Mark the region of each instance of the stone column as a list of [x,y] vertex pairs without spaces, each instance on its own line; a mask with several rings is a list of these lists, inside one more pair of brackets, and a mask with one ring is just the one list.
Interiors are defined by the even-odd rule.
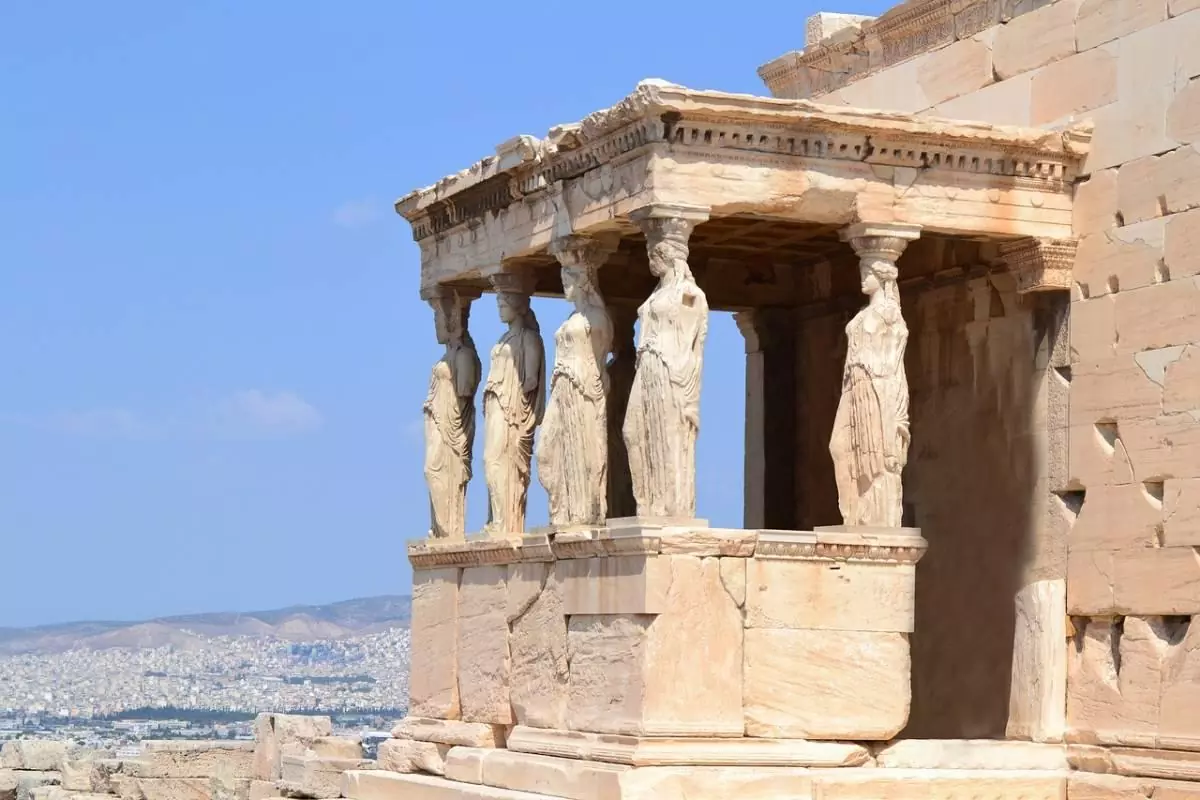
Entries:
[[433,367],[428,394],[423,407],[426,450],[424,472],[429,489],[431,520],[429,538],[464,540],[466,490],[470,477],[476,424],[474,398],[480,379],[480,362],[468,329],[470,303],[477,295],[466,294],[447,287],[437,286],[422,290],[422,296],[433,308],[437,341],[445,346],[445,352]]
[[906,463],[909,445],[909,389],[903,363],[908,331],[901,312],[896,262],[908,243],[919,236],[920,226],[892,223],[857,223],[841,230],[841,238],[851,244],[860,260],[861,289],[869,301],[847,326],[848,345],[842,391],[830,443],[838,490],[839,504],[845,525],[899,528],[902,516],[902,472]]
[[608,517],[613,518],[632,517],[637,514],[628,455],[622,431],[636,368],[635,324],[637,319],[637,308],[631,304],[610,301],[608,308],[613,323],[613,337],[612,354],[608,364],[609,389],[607,399],[608,476],[607,485]]
[[608,386],[607,363],[613,340],[613,324],[599,289],[597,271],[615,249],[616,240],[601,240],[579,235],[572,235],[553,241],[550,249],[560,262],[564,294],[575,310],[556,331],[554,364],[550,380],[550,394],[538,451],[538,476],[549,497],[549,523],[554,528],[602,526],[606,521],[608,488],[607,403]]
[[640,333],[637,347],[638,363],[623,427],[638,515],[644,518],[694,519],[696,511],[695,447],[699,429],[699,407],[703,354],[708,322],[708,300],[695,281],[688,264],[688,242],[693,228],[708,218],[708,209],[660,204],[642,208],[630,215],[646,235],[650,269],[660,282],[639,310]]
[[765,527],[766,477],[764,380],[765,376],[765,359],[762,346],[759,315],[755,309],[734,313],[734,319],[744,339],[746,357],[745,370],[744,499],[744,529],[760,529]]
[[528,485],[531,477],[532,455],[535,430],[542,420],[545,404],[545,370],[544,348],[537,320],[530,306],[534,278],[530,270],[504,270],[490,277],[497,299],[500,318],[509,326],[492,350],[488,375],[483,394],[484,432],[484,467],[489,496],[489,520],[485,530],[491,538],[512,538],[524,533]]

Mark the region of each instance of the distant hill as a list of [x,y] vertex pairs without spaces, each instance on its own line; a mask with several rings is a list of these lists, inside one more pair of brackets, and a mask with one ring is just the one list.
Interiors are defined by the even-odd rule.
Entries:
[[244,612],[220,612],[167,617],[137,622],[85,621],[25,628],[0,628],[0,655],[58,652],[79,646],[94,649],[119,647],[142,648],[172,645],[182,648],[194,647],[200,644],[196,634],[210,636],[269,636],[292,641],[309,641],[317,639],[334,639],[375,632],[394,627],[407,627],[410,621],[411,597],[398,595],[354,599],[318,606],[293,606],[275,610]]

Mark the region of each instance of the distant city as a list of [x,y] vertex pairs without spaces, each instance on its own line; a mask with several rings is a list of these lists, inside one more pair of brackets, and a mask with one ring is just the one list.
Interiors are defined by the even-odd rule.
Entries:
[[[137,624],[106,624],[102,636],[79,636],[70,644],[67,625],[22,632],[6,631],[10,653],[0,652],[0,740],[34,735],[71,740],[85,747],[131,752],[142,739],[183,738],[253,739],[253,716],[260,711],[282,711],[331,715],[341,731],[385,731],[404,714],[408,694],[409,640],[407,599],[379,598],[330,606],[237,615],[232,625],[228,615],[207,615]],[[261,633],[199,633],[195,628],[245,630],[248,618]],[[317,628],[340,636],[297,640],[295,634],[312,633]],[[98,623],[80,623],[90,633]]]

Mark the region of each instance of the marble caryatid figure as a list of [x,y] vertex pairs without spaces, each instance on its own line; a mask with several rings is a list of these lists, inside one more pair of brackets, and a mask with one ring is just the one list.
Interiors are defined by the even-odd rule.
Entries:
[[695,209],[655,206],[634,215],[646,236],[650,269],[660,282],[638,311],[640,329],[637,350],[637,366],[623,428],[638,515],[645,517],[694,518],[696,505],[695,448],[699,430],[699,407],[703,352],[707,332],[708,306],[705,294],[697,285],[687,262],[689,236],[696,223],[707,218],[707,213]]
[[909,331],[902,316],[897,283],[896,259],[918,231],[912,226],[858,224],[844,231],[842,236],[853,245],[860,258],[861,289],[869,301],[846,326],[848,344],[841,394],[830,443],[841,511],[845,525],[900,527],[902,514],[902,472],[906,463],[909,445],[909,389],[903,360]]
[[475,426],[474,396],[480,380],[481,364],[467,327],[471,298],[463,296],[453,290],[439,287],[425,295],[433,308],[437,340],[445,346],[445,352],[433,367],[428,394],[423,408],[426,449],[424,471],[430,495],[431,525],[429,536],[433,538],[464,539],[466,488],[470,479]]
[[500,317],[509,327],[492,349],[489,371],[484,390],[484,468],[489,497],[488,535],[500,537],[523,533],[535,430],[542,421],[545,403],[544,380],[544,348],[538,324],[530,305],[531,285],[525,273],[504,272],[492,277]]
[[606,361],[613,343],[613,325],[597,283],[597,269],[608,256],[611,248],[590,238],[571,236],[551,247],[562,266],[561,272],[565,298],[576,308],[555,334],[555,359],[550,380],[549,398],[538,450],[538,476],[549,497],[549,522],[553,526],[603,525],[607,512],[607,472],[608,464],[606,400],[609,386]]

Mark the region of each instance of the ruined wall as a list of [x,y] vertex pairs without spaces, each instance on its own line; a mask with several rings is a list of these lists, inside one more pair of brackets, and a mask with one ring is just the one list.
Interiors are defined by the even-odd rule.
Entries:
[[[1054,392],[1046,430],[1050,498],[1069,525],[1066,603],[1074,631],[1069,654],[1067,737],[1074,740],[1200,749],[1200,653],[1198,649],[1200,602],[1200,323],[1200,3],[1196,0],[1061,0],[1013,4],[1009,21],[960,38],[953,23],[945,45],[813,97],[822,101],[1005,124],[1056,126],[1074,119],[1095,121],[1094,140],[1076,200],[1075,232],[1080,239],[1070,306],[1070,349],[1051,375]],[[959,16],[990,13],[993,3],[981,1],[954,6]],[[931,550],[921,568],[934,563],[944,545],[931,536]],[[914,497],[926,493],[919,468],[913,475]],[[918,579],[918,637],[923,629]]]
[[[1017,297],[1008,274],[959,278],[940,284],[902,287],[902,301],[910,331],[906,365],[912,395],[911,412],[913,444],[905,474],[906,521],[920,527],[931,547],[917,568],[916,631],[912,636],[913,708],[904,737],[1003,738],[1008,717],[1014,629],[1014,593],[1028,582],[1060,577],[1065,570],[1066,544],[1061,529],[1056,537],[1046,507],[1045,387],[1053,317],[1040,299]],[[807,526],[839,523],[827,438],[838,400],[846,314],[829,314],[802,323],[804,398],[800,515]],[[917,252],[900,259],[902,276],[915,258],[925,255]]]

